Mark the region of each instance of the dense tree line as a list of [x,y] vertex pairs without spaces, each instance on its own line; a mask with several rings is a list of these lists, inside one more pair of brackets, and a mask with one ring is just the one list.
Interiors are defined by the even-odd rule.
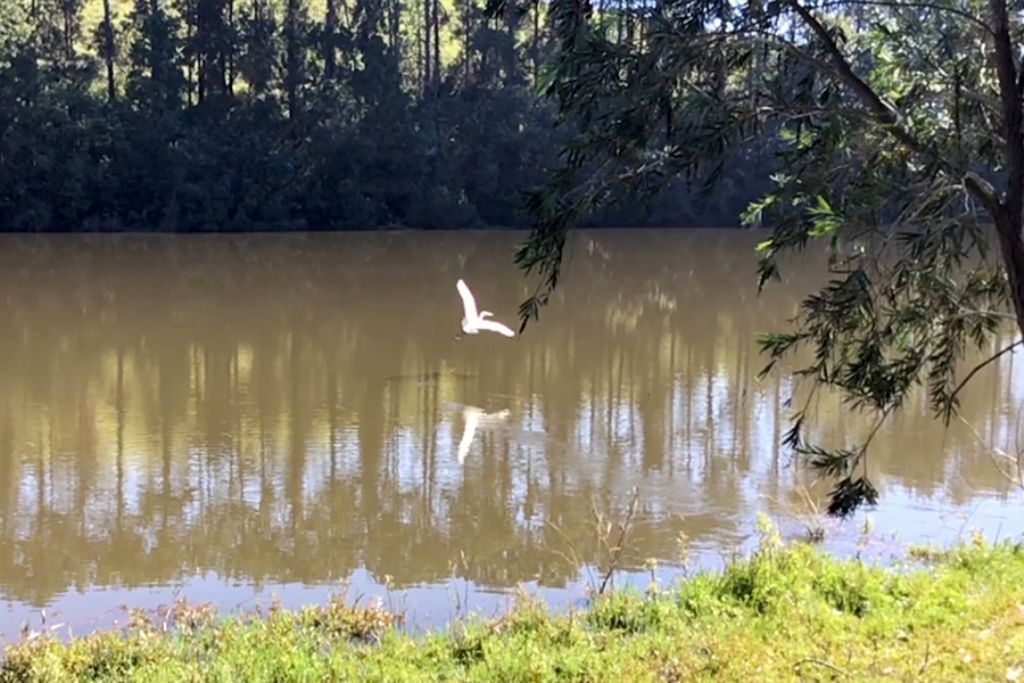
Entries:
[[[436,0],[237,0],[52,0],[7,0],[0,11],[0,230],[154,229],[187,230],[306,229],[391,226],[448,227],[525,225],[521,195],[555,165],[567,132],[556,126],[553,108],[536,95],[546,76],[550,32],[544,5],[535,1],[520,4],[458,0],[453,7]],[[711,204],[682,186],[647,212],[641,206],[611,209],[596,222],[686,224],[735,222],[743,192]],[[641,15],[621,2],[601,5],[619,42],[643,40]]]

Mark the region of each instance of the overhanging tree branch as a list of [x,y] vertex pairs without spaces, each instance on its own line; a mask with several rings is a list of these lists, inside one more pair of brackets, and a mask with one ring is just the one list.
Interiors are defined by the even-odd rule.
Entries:
[[833,6],[874,6],[895,9],[929,9],[950,14],[968,20],[991,35],[994,31],[984,20],[970,13],[953,6],[927,2],[911,2],[876,0],[834,0],[815,5],[815,8],[820,9]]
[[964,181],[966,188],[974,194],[982,203],[986,210],[990,215],[995,216],[1000,209],[998,194],[993,185],[987,180],[976,173],[972,172],[967,172],[964,177]]
[[912,150],[930,157],[935,157],[934,152],[901,125],[898,112],[891,104],[887,103],[859,76],[855,72],[830,33],[808,9],[795,0],[789,0],[787,4],[796,12],[807,26],[822,43],[832,62],[839,77],[857,96],[881,124],[896,138]]
[[[998,332],[1000,310],[1012,299],[1019,325],[1024,319],[1024,253],[1020,213],[1010,208],[1022,189],[1013,169],[1024,171],[1019,107],[1024,82],[1011,49],[1020,19],[1000,0],[968,6],[949,0],[782,0],[765,23],[760,4],[740,5],[726,35],[707,25],[705,3],[671,3],[675,12],[653,17],[658,36],[635,52],[604,44],[600,35],[586,35],[588,49],[562,53],[566,66],[555,89],[563,115],[581,115],[582,132],[568,149],[576,178],[560,179],[537,204],[538,223],[526,247],[529,264],[559,264],[562,235],[581,211],[576,188],[588,188],[587,209],[597,206],[607,190],[592,184],[601,159],[615,162],[605,170],[612,185],[664,186],[682,170],[694,177],[709,163],[721,164],[751,133],[770,136],[778,171],[771,178],[774,187],[749,205],[743,219],[753,224],[769,213],[773,235],[759,244],[761,281],[778,273],[777,257],[803,249],[813,240],[828,241],[832,280],[803,301],[794,332],[767,335],[761,343],[773,362],[803,346],[815,354],[796,374],[840,391],[851,407],[881,416],[860,448],[828,448],[802,440],[803,412],[797,414],[783,442],[805,456],[815,469],[839,480],[831,496],[830,513],[843,515],[878,497],[867,476],[866,448],[887,418],[903,406],[914,387],[926,382],[938,417],[951,389],[955,396],[978,370],[956,375],[968,347],[983,348]],[[896,20],[896,29],[875,31],[846,45],[838,28],[850,5],[876,6],[880,21]],[[977,259],[987,259],[990,238],[978,219],[983,212],[997,224],[1004,269],[976,269]],[[678,97],[671,128],[651,113],[665,91]],[[681,92],[680,79],[713,84],[713,97]],[[575,17],[576,0],[553,0],[553,7]],[[686,154],[658,157],[672,147]],[[744,127],[744,116],[756,118],[750,131]]]
[[[933,151],[899,123],[899,115],[894,106],[887,103],[861,78],[857,75],[833,38],[817,18],[805,7],[795,0],[789,0],[789,5],[823,43],[834,65],[835,72],[853,91],[880,123],[898,140],[912,150],[937,162],[948,170],[948,164],[942,159],[936,159]],[[997,219],[1000,209],[998,194],[989,182],[975,173],[969,171],[964,178],[965,187],[974,194],[993,218]],[[1011,82],[1016,78],[1011,53],[1009,73]],[[1000,42],[1009,45],[1008,31],[1003,38],[996,38],[997,48]],[[1020,118],[1018,113],[1016,128],[1018,139],[1020,136]],[[986,30],[992,35],[997,34],[985,24]],[[1015,97],[1018,111],[1020,107],[1020,97]],[[990,0],[995,4],[1001,4],[1001,0]],[[1024,169],[1024,164],[1018,164],[1019,168]],[[1014,145],[1010,142],[1011,152]],[[1006,5],[1002,5],[1004,14]],[[1003,95],[1005,107],[1005,89]],[[1017,214],[1021,211],[1018,205]]]

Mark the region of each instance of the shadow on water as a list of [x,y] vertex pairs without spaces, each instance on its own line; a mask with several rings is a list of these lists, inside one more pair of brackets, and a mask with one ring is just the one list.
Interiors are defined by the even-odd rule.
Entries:
[[[511,320],[530,286],[511,265],[517,234],[449,232],[238,236],[0,236],[0,468],[0,589],[10,616],[0,611],[0,632],[38,606],[100,612],[117,600],[167,599],[176,585],[229,606],[269,589],[292,601],[319,595],[342,579],[363,581],[364,593],[379,590],[385,577],[440,615],[448,608],[447,582],[454,576],[479,594],[518,585],[578,588],[579,570],[564,560],[565,538],[574,539],[582,562],[597,558],[592,514],[616,515],[637,486],[642,501],[625,567],[641,572],[647,557],[672,566],[683,533],[703,559],[727,554],[750,538],[758,511],[787,515],[803,504],[806,476],[778,447],[796,387],[782,374],[759,381],[755,334],[782,326],[822,273],[808,264],[792,264],[785,281],[756,297],[753,248],[760,236],[746,231],[579,231],[571,241],[565,283],[524,336],[509,341],[494,334],[452,341],[462,311],[453,283],[463,276],[499,319]],[[992,467],[990,454],[967,429],[944,430],[930,418],[923,393],[880,433],[871,464],[883,492],[877,525],[923,541],[954,530],[959,514],[993,531],[1020,532],[1020,493]],[[1011,438],[1021,397],[1020,360],[1010,354],[988,370],[964,398],[964,415],[994,444]],[[830,442],[851,441],[868,423],[828,396],[818,404],[817,437]],[[840,552],[856,534],[839,530],[825,541]]]

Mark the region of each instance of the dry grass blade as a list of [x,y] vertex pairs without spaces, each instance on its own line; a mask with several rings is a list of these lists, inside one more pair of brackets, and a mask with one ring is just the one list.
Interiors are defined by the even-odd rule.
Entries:
[[[607,565],[604,571],[601,583],[597,591],[598,596],[604,594],[611,584],[612,579],[619,566],[626,544],[628,534],[635,519],[639,504],[639,489],[634,487],[624,521],[619,527],[619,534],[614,547],[609,548],[609,556]],[[603,539],[606,545],[607,536]]]

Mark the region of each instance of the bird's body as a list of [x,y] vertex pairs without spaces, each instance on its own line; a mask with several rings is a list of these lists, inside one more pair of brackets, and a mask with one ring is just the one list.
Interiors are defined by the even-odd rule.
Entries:
[[487,310],[478,312],[475,300],[473,295],[464,281],[459,279],[456,286],[462,300],[464,309],[464,316],[461,321],[462,330],[467,334],[477,334],[482,331],[490,331],[499,333],[507,337],[515,337],[515,332],[504,324],[486,319],[494,315]]

